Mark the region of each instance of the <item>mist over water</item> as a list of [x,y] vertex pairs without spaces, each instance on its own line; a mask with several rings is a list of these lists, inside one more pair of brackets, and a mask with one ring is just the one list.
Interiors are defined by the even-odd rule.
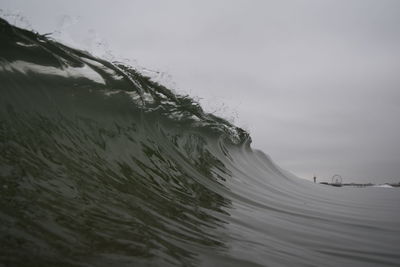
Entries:
[[249,134],[226,120],[205,112],[200,105],[187,96],[182,96],[140,74],[129,66],[110,62],[54,41],[33,32],[14,27],[0,19],[0,264],[8,266],[295,266],[397,266],[400,261],[400,234],[399,191],[395,188],[337,188],[316,184],[297,178],[279,167],[261,151],[252,149]]

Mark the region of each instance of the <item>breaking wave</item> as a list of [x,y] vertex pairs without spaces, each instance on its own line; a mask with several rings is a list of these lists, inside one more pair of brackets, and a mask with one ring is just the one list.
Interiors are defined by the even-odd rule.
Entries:
[[0,18],[0,265],[10,266],[150,266],[394,266],[400,263],[400,240],[399,193],[396,189],[378,190],[373,188],[355,189],[333,188],[304,181],[279,168],[262,151],[251,149],[251,139],[248,133],[225,120],[206,112],[190,97],[179,95],[144,76],[128,66],[99,59],[86,52],[70,48],[45,36],[15,27]]

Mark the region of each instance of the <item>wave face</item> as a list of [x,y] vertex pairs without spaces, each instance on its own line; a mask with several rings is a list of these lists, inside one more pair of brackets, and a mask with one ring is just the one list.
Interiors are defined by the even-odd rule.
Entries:
[[5,20],[0,20],[0,249],[0,265],[10,266],[313,266],[394,266],[400,264],[400,193],[394,189],[368,188],[364,189],[334,188],[315,184],[299,179],[279,168],[263,153],[250,147],[251,139],[245,131],[220,118],[204,112],[200,106],[188,97],[178,95],[143,76],[130,67],[96,58],[85,52],[70,48],[38,34],[11,26]]

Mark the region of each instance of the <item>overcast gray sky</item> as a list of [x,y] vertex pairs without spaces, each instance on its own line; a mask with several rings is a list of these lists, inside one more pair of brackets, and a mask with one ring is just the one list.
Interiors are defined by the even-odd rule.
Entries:
[[[336,173],[341,174],[346,182],[400,182],[400,0],[320,0],[232,1],[228,0],[200,1],[151,1],[114,1],[0,0],[1,13],[22,26],[29,26],[41,33],[61,31],[54,36],[91,50],[109,51],[118,59],[129,58],[137,65],[169,74],[172,78],[163,78],[166,83],[173,84],[178,91],[199,97],[209,111],[220,107],[219,113],[226,117],[236,116],[235,123],[249,130],[254,141],[253,146],[269,154],[278,165],[305,179],[311,179],[314,174],[321,180],[327,180]],[[23,20],[8,15],[19,13],[23,16]],[[100,40],[107,44],[96,48],[95,43]]]

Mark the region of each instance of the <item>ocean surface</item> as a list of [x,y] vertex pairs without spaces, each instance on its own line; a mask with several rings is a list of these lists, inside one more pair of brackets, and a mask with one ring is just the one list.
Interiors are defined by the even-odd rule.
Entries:
[[206,112],[188,96],[179,95],[145,77],[129,66],[96,58],[84,51],[73,49],[39,34],[14,27],[0,18],[0,266],[311,266],[400,266],[400,190],[395,188],[340,188],[317,184],[298,178],[278,166],[263,152],[252,148],[249,134],[225,120]]

